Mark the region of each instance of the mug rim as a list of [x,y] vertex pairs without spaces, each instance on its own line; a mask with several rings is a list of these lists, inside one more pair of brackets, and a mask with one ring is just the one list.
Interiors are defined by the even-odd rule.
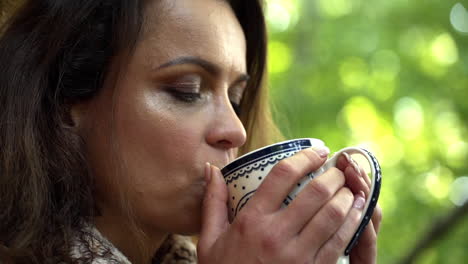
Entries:
[[[277,148],[281,148],[292,143],[298,142],[300,146],[305,146],[306,148],[316,146],[323,146],[326,144],[322,140],[315,138],[296,138],[275,143],[256,149],[244,154],[230,162],[225,166],[221,170],[224,177],[226,176],[239,167],[243,164],[248,163],[249,161],[257,159],[267,155],[273,152],[274,148],[277,152]],[[303,144],[307,142],[310,144]]]

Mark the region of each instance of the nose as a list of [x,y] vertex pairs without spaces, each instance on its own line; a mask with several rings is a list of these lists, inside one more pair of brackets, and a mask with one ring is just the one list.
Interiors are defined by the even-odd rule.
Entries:
[[235,112],[228,98],[223,96],[223,97],[219,99],[214,112],[212,121],[206,136],[206,139],[209,144],[216,148],[228,150],[228,149],[237,148],[243,145],[246,141],[246,131],[241,121]]

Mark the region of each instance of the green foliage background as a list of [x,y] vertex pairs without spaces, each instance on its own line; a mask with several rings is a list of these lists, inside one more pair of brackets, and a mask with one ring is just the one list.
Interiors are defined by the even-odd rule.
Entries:
[[[397,263],[429,229],[434,220],[447,214],[465,201],[468,194],[468,145],[467,132],[468,110],[468,22],[468,1],[442,0],[267,0],[267,15],[270,34],[269,55],[270,85],[273,102],[276,107],[276,119],[288,138],[314,137],[323,139],[333,151],[349,145],[363,145],[377,154],[383,169],[383,184],[380,201],[384,214],[379,240],[379,263]],[[468,263],[468,220],[465,216],[443,238],[433,242],[431,247],[423,251],[415,263]]]
[[[314,137],[323,139],[333,151],[351,145],[360,145],[371,149],[380,159],[384,175],[380,203],[385,213],[379,237],[379,252],[378,263],[398,263],[429,230],[435,220],[448,214],[466,201],[468,194],[468,88],[468,5],[468,1],[441,0],[266,0],[268,21],[270,32],[269,57],[270,83],[273,102],[277,109],[275,117],[287,137]],[[455,225],[447,228],[448,232],[440,239],[434,241],[417,259],[414,263],[468,263],[468,220],[465,216]],[[0,20],[4,19],[4,12],[20,1],[7,2],[0,0]]]

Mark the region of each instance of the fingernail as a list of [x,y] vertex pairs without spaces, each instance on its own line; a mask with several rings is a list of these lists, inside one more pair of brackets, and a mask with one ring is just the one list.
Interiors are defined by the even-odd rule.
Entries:
[[206,183],[209,183],[211,179],[211,164],[208,162],[206,162],[205,167],[205,179]]
[[316,146],[318,147],[313,147],[313,150],[322,158],[324,158],[328,156],[330,152],[330,149],[328,147],[324,146]]
[[353,204],[353,207],[357,209],[361,209],[360,210],[364,208],[365,202],[366,202],[364,196],[363,197],[363,193],[362,191],[357,195],[355,196],[355,200]]
[[349,163],[351,164],[353,161],[348,153],[345,152],[341,153],[343,154],[348,162]]

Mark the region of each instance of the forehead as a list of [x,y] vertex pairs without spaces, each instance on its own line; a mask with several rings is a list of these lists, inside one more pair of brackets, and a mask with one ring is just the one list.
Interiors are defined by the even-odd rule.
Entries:
[[245,72],[245,59],[246,51],[244,34],[235,15],[227,2],[220,0],[162,0],[150,2],[145,10],[145,20],[143,34],[139,45],[145,54],[146,64],[156,64],[180,56],[196,56],[210,61],[222,67],[228,67],[240,72]]

